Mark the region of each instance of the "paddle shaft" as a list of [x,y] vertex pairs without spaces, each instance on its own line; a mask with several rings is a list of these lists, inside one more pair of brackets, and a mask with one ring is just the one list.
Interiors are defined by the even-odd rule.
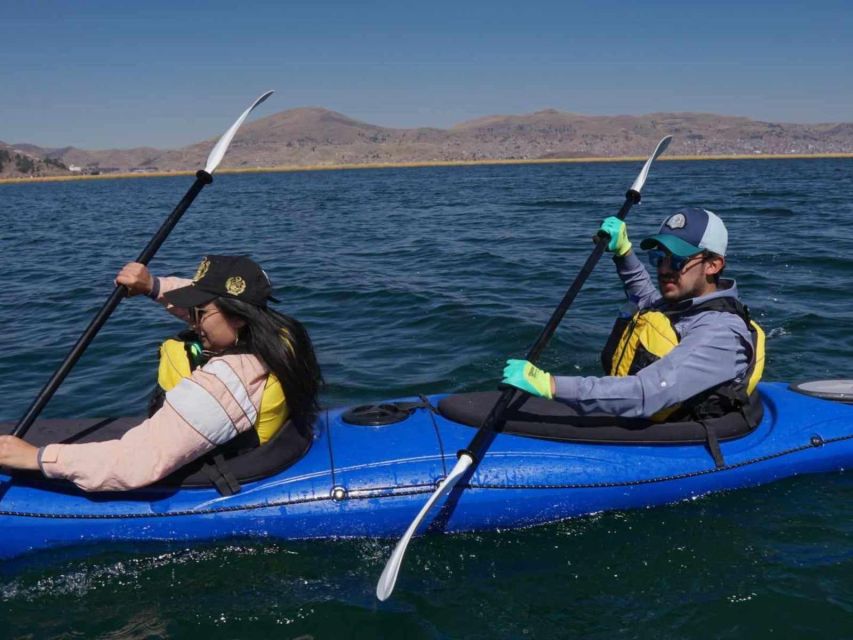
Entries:
[[[534,364],[545,348],[588,277],[600,259],[607,245],[603,239],[598,239],[595,247],[540,334],[536,341],[528,352],[525,359]],[[467,454],[477,463],[492,440],[493,433],[500,422],[508,406],[518,391],[515,387],[506,387],[467,448],[459,451],[457,455]],[[640,202],[642,194],[632,189],[626,193],[625,200],[617,216],[620,220],[624,220],[632,206]]]
[[[23,437],[102,327],[127,293],[127,289],[121,285],[117,285],[110,296],[78,340],[69,353],[18,423],[12,433],[13,436]],[[180,219],[204,186],[212,182],[212,176],[204,170],[196,172],[196,180],[139,256],[136,261],[145,265],[149,263]]]
[[[451,496],[441,509],[445,523],[455,507],[464,486],[463,479],[471,477],[479,462],[503,426],[503,415],[517,392],[516,388],[508,388],[503,392],[467,447],[457,453],[458,459],[452,471],[442,481],[396,545],[384,568],[377,585],[377,598],[382,602],[391,595],[409,542],[431,507],[444,495]],[[597,237],[595,248],[527,355],[527,360],[533,362],[539,357],[584,283],[604,251],[605,243]],[[625,201],[617,215],[623,221],[632,205],[640,202],[640,195],[652,164],[666,149],[672,140],[672,136],[665,136],[659,143],[626,194]]]

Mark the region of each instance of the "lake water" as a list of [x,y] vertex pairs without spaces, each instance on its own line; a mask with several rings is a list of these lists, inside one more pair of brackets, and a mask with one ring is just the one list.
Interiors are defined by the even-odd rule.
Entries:
[[[0,637],[54,637],[403,638],[597,638],[852,637],[853,623],[853,475],[843,473],[797,479],[649,510],[609,513],[526,530],[418,538],[408,551],[405,571],[391,600],[379,605],[372,591],[394,541],[374,540],[275,544],[236,542],[194,546],[110,547],[39,554],[0,565]],[[334,406],[421,393],[493,389],[506,357],[524,355],[592,249],[591,238],[603,216],[616,214],[641,162],[221,175],[203,191],[151,264],[154,273],[190,276],[204,253],[249,253],[268,270],[283,310],[304,321],[314,340],[327,383],[322,404]],[[768,336],[766,380],[853,378],[853,159],[802,160],[659,162],[652,168],[642,204],[633,208],[627,222],[634,242],[655,231],[663,217],[683,205],[706,206],[723,217],[731,234],[727,271]],[[192,182],[190,177],[13,185],[0,185],[0,420],[18,420],[109,293],[116,270],[138,254]],[[181,326],[147,299],[124,301],[44,412],[49,417],[143,414],[156,371],[157,345]],[[591,276],[540,362],[549,371],[598,375],[598,355],[623,297],[610,261],[605,257]]]

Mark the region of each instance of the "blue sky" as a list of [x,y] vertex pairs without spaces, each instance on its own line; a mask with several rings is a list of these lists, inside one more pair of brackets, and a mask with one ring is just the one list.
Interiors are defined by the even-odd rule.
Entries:
[[177,147],[219,135],[249,102],[266,88],[278,91],[258,112],[258,117],[298,106],[323,106],[375,124],[398,127],[449,126],[468,119],[496,113],[525,113],[547,108],[589,114],[640,114],[658,111],[697,111],[746,116],[762,120],[803,123],[853,121],[853,1],[770,2],[714,0],[705,2],[523,1],[323,2],[217,2],[0,1],[0,141],[93,149],[136,146]]

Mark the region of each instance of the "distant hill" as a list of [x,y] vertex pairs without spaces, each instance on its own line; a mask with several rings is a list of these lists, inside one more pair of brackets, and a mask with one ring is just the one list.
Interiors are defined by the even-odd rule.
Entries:
[[[669,154],[694,156],[853,153],[853,122],[809,125],[770,123],[745,118],[698,113],[656,113],[639,116],[588,116],[549,109],[525,115],[491,115],[459,124],[449,129],[426,128],[406,129],[388,128],[362,122],[316,106],[288,110],[244,124],[224,160],[222,168],[235,168],[447,161],[518,160],[597,157],[644,156],[664,134],[675,136]],[[88,151],[71,147],[51,149],[25,144],[3,145],[58,170],[60,165],[86,172],[191,170],[202,166],[216,138],[178,149],[166,150],[143,148]],[[12,174],[7,161],[2,175]]]
[[39,148],[31,145],[12,146],[0,141],[0,178],[15,177],[23,175],[36,176],[45,176],[62,175],[69,173],[67,167],[58,159],[45,157]]

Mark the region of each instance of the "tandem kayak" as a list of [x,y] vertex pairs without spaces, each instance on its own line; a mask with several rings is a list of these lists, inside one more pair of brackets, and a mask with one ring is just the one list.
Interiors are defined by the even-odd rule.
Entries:
[[[157,485],[132,492],[87,494],[71,484],[31,475],[0,476],[0,557],[9,558],[37,550],[72,545],[112,542],[175,541],[182,542],[243,537],[271,538],[280,540],[346,537],[399,537],[456,461],[456,451],[466,447],[476,431],[453,413],[452,406],[487,406],[496,395],[466,394],[451,396],[437,395],[350,409],[325,410],[319,415],[312,442],[283,468],[262,478],[244,476],[236,493],[225,496],[213,487]],[[448,507],[426,519],[431,528],[450,532],[525,527],[603,511],[654,506],[721,491],[753,486],[800,474],[840,471],[853,464],[853,381],[828,381],[792,388],[783,383],[762,383],[759,388],[764,414],[760,424],[746,435],[720,441],[724,464],[715,464],[704,441],[652,440],[632,434],[625,443],[613,438],[613,427],[606,441],[596,442],[594,426],[582,442],[559,439],[559,420],[536,410],[561,404],[534,398],[517,413],[517,420],[551,421],[551,436],[500,432],[473,474],[463,480]],[[126,429],[139,421],[132,419],[40,421],[30,434],[67,429],[70,441],[92,439],[108,424]],[[11,432],[11,425],[3,425],[0,432]]]

